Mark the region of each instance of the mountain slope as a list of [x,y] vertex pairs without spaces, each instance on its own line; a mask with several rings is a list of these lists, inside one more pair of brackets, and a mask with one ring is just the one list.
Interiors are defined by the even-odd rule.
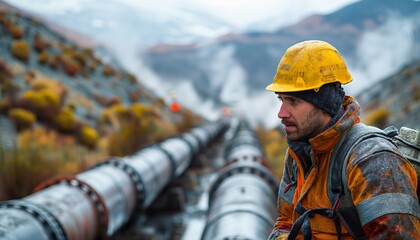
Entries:
[[317,15],[311,16],[292,26],[280,29],[272,33],[254,33],[226,35],[213,41],[204,42],[183,46],[157,46],[142,52],[139,56],[166,84],[176,84],[182,82],[190,81],[198,93],[204,98],[212,98],[216,103],[233,104],[240,99],[246,99],[255,93],[261,92],[271,81],[281,56],[288,46],[300,41],[310,39],[321,39],[329,42],[338,48],[344,56],[353,75],[354,81],[347,90],[351,94],[357,93],[374,82],[396,71],[409,61],[420,58],[420,3],[416,1],[385,0],[387,1],[370,0],[357,2],[328,15]]
[[[90,148],[94,148],[100,139],[105,143],[101,146],[112,155],[127,154],[138,149],[141,145],[163,139],[201,123],[202,119],[188,109],[183,108],[172,111],[164,100],[156,96],[139,81],[136,76],[126,71],[104,47],[86,48],[58,33],[41,20],[16,9],[0,4],[0,114],[12,120],[19,131],[45,129],[49,132],[53,131],[76,140]],[[69,31],[66,36],[77,36]]]
[[420,61],[418,60],[405,66],[398,72],[381,81],[357,96],[357,100],[362,107],[361,115],[364,122],[381,127],[394,126],[398,129],[404,126],[416,129],[420,129]]

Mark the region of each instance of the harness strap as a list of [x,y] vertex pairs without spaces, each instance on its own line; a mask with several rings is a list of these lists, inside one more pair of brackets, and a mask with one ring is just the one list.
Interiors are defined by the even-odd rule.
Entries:
[[[319,208],[315,209],[311,209],[303,212],[303,213],[296,221],[293,225],[291,229],[287,238],[289,240],[295,240],[298,235],[300,230],[302,230],[302,234],[305,240],[312,240],[312,231],[310,223],[309,218],[311,218],[316,214],[318,214],[333,219],[337,231],[337,235],[338,239],[341,239],[341,231],[340,222],[339,218],[337,214],[333,209],[327,208]],[[297,205],[298,211],[305,209],[299,202]]]
[[333,204],[340,201],[337,211],[337,213],[343,224],[353,238],[362,240],[367,238],[363,231],[359,215],[351,197],[350,191],[347,186],[345,171],[350,150],[358,143],[368,138],[377,136],[386,137],[385,133],[381,130],[375,127],[368,126],[362,123],[358,123],[350,128],[342,137],[335,147],[331,156],[331,160],[329,172],[328,186],[328,194],[332,205]]

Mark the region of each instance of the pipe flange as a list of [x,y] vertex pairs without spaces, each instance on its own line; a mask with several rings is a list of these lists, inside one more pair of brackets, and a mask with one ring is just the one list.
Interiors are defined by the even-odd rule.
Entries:
[[76,178],[75,176],[67,176],[61,177],[53,178],[44,182],[35,189],[36,192],[40,191],[53,185],[60,183],[65,183],[70,186],[75,187],[79,189],[85,193],[92,201],[96,208],[97,214],[99,221],[99,227],[98,231],[103,238],[107,238],[107,234],[109,215],[105,203],[105,202],[99,193],[92,187],[88,184],[81,180]]
[[135,212],[139,212],[142,210],[146,197],[146,190],[144,182],[140,174],[131,166],[126,163],[120,159],[116,158],[112,158],[98,165],[106,165],[104,164],[112,165],[124,171],[130,177],[134,184],[136,189],[136,195],[137,203],[135,207]]
[[6,208],[9,209],[16,209],[21,210],[31,215],[40,222],[43,227],[47,230],[48,234],[52,239],[57,240],[64,240],[68,239],[62,226],[55,216],[53,215],[47,210],[41,206],[41,205],[24,200],[12,200],[6,202],[0,203],[0,209]]

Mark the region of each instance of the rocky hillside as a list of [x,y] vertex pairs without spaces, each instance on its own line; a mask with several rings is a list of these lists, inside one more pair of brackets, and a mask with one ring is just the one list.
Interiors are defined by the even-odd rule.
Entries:
[[[124,70],[105,48],[101,48],[97,43],[65,29],[53,30],[58,27],[0,2],[0,113],[13,121],[19,131],[41,127],[54,130],[63,134],[74,135],[78,141],[90,147],[94,147],[98,139],[110,137],[124,145],[131,145],[127,141],[134,144],[125,151],[117,149],[112,154],[125,154],[138,149],[141,145],[156,141],[186,129],[203,120],[187,109],[177,109],[177,113],[170,110],[166,102],[150,93],[134,75]],[[73,42],[72,37],[79,40]]]
[[411,64],[406,65],[405,67],[395,74],[387,78],[360,94],[357,98],[362,108],[362,120],[367,123],[381,127],[394,126],[398,129],[403,126],[415,129],[420,129],[420,61],[416,61]]

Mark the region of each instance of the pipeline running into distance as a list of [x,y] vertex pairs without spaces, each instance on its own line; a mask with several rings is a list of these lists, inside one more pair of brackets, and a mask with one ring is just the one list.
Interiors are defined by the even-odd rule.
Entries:
[[226,163],[219,171],[210,188],[209,195],[209,208],[207,220],[201,239],[206,240],[243,239],[250,240],[265,240],[271,232],[275,221],[278,181],[265,163],[264,152],[255,134],[245,121],[239,121],[232,123],[231,127],[225,135],[225,157]]
[[41,184],[34,193],[21,199],[0,202],[0,239],[73,240],[106,239],[127,223],[131,218],[147,208],[155,199],[164,187],[184,172],[196,156],[216,140],[228,128],[228,121],[223,119],[219,121],[194,128],[190,131],[162,142],[145,147],[132,155],[120,158],[112,158],[97,164],[93,167],[74,176],[53,178]]

